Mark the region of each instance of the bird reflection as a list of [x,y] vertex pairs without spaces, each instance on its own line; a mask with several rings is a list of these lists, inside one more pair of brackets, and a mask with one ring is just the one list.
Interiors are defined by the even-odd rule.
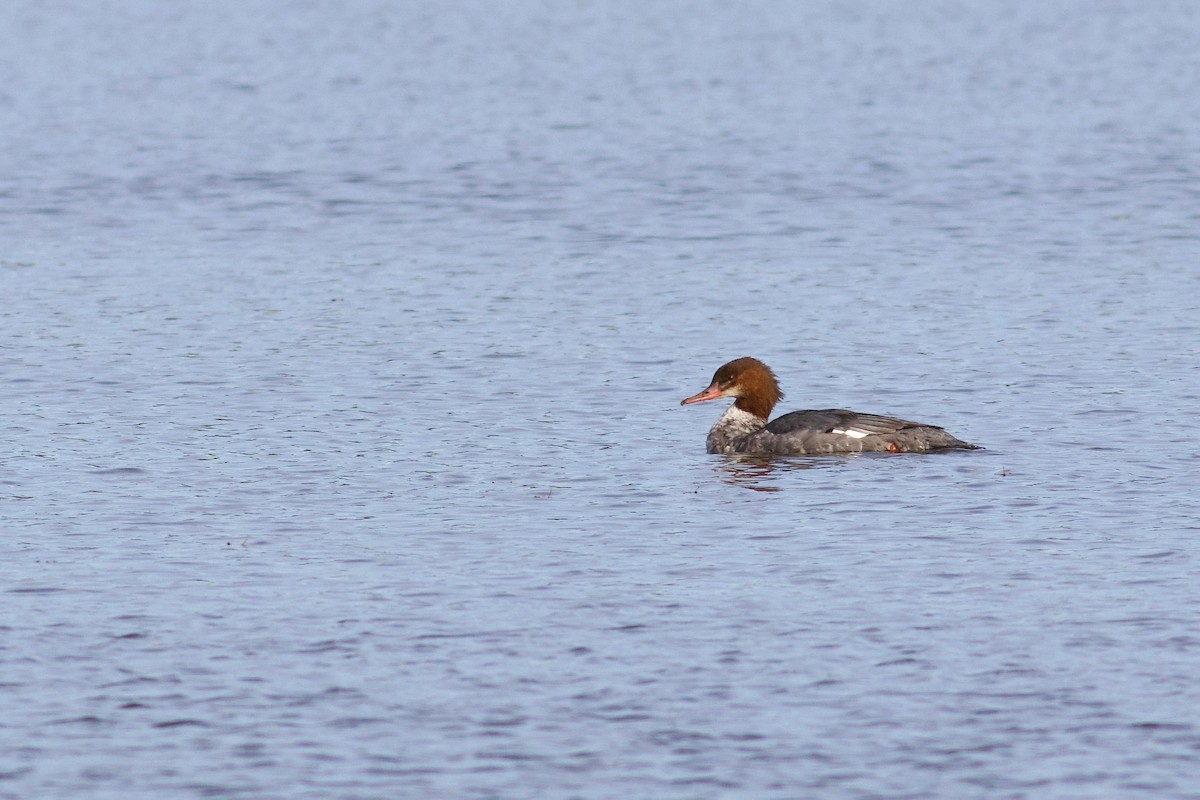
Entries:
[[781,490],[781,486],[773,485],[779,478],[790,472],[809,469],[819,466],[819,460],[814,458],[778,457],[758,455],[731,455],[720,458],[715,464],[716,468],[724,473],[722,480],[727,483],[754,491],[767,492],[776,492]]

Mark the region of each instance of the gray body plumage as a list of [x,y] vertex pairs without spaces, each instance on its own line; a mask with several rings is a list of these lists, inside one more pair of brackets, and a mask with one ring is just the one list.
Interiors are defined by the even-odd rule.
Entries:
[[977,449],[976,445],[961,441],[940,427],[886,416],[860,413],[843,409],[796,411],[781,416],[769,422],[732,405],[712,428],[707,437],[707,452],[776,455],[795,455],[870,452],[917,452],[944,449]]

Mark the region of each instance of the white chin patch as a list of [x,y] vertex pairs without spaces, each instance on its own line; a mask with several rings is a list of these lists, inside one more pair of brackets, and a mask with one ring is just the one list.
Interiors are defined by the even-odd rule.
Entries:
[[867,432],[853,429],[842,429],[835,428],[831,432],[835,434],[840,434],[848,436],[852,438],[860,439],[869,435]]

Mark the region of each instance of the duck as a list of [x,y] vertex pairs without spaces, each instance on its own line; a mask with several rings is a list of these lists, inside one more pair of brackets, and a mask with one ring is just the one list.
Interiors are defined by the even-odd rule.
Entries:
[[839,409],[791,411],[768,422],[770,414],[784,396],[774,372],[764,362],[752,357],[742,357],[729,362],[717,369],[708,387],[680,402],[683,406],[724,398],[734,398],[734,402],[710,429],[706,441],[707,452],[712,454],[803,455],[872,452],[904,453],[954,449],[975,450],[981,447],[958,439],[939,426],[891,417]]

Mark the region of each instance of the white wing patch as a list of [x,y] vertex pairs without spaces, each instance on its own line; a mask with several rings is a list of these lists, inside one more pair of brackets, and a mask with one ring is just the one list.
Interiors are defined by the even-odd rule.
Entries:
[[848,429],[834,428],[831,432],[835,434],[842,434],[853,438],[860,439],[870,435],[868,432],[855,429]]

